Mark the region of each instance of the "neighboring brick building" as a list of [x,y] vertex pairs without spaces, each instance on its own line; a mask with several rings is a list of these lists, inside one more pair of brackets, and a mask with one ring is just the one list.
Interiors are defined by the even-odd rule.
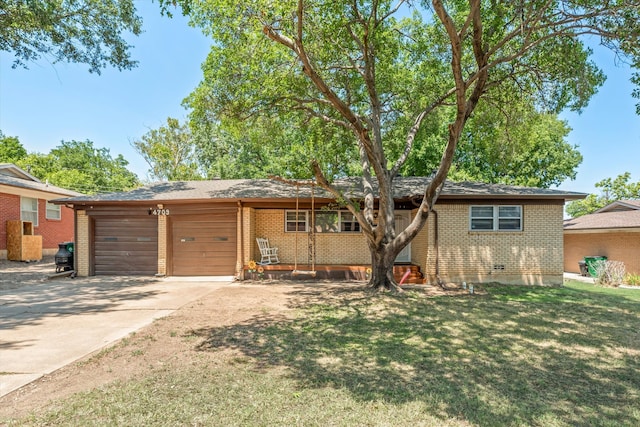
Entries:
[[74,241],[74,219],[73,210],[67,207],[48,203],[52,199],[81,195],[79,193],[52,186],[42,182],[25,171],[12,164],[0,164],[0,259],[7,259],[7,236],[6,227],[7,221],[14,220],[29,221],[33,223],[34,234],[42,236],[42,255],[53,255],[58,249],[58,243],[66,241]]
[[[154,184],[124,193],[69,198],[58,202],[74,206],[77,221],[76,268],[79,275],[109,274],[208,275],[233,275],[241,278],[250,260],[261,260],[256,237],[267,237],[271,245],[278,248],[280,265],[267,267],[267,272],[290,273],[294,265],[314,261],[319,271],[363,272],[370,263],[370,255],[365,239],[351,213],[335,208],[335,201],[325,192],[316,188],[313,199],[308,188],[299,189],[273,180],[215,180]],[[437,215],[432,215],[424,228],[396,260],[397,264],[412,265],[421,270],[427,282],[436,282],[437,274],[446,281],[491,282],[534,284],[561,284],[563,276],[562,218],[565,200],[583,199],[584,194],[545,189],[471,183],[446,183],[436,205]],[[402,228],[415,216],[416,208],[412,201],[421,197],[429,178],[399,178],[395,179],[396,213],[396,229]],[[356,177],[336,182],[348,197],[363,199],[361,181]],[[309,234],[312,203],[314,208],[315,234]]]
[[627,273],[640,274],[640,201],[634,200],[623,200],[611,204],[591,214],[564,221],[564,244],[565,248],[564,261],[564,270],[570,272],[579,273],[579,262],[586,256],[606,256],[608,260],[624,262]]

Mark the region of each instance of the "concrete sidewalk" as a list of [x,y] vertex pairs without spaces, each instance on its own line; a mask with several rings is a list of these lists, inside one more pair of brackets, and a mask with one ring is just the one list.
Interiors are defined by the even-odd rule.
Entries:
[[567,280],[574,280],[583,282],[588,283],[594,283],[595,281],[594,277],[588,276],[583,276],[579,274],[575,273],[564,272],[564,279]]
[[230,284],[230,279],[216,282],[216,278],[199,278],[195,280],[179,278],[158,279],[148,278],[93,277],[89,278],[61,279],[11,290],[0,291],[0,397],[114,342],[193,301],[223,286]]

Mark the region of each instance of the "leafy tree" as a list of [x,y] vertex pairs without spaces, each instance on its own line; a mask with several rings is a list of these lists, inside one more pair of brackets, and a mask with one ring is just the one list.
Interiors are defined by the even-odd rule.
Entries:
[[[582,161],[582,156],[576,147],[565,142],[571,129],[554,114],[535,111],[531,105],[510,105],[510,111],[501,111],[496,107],[482,103],[467,123],[465,131],[461,136],[458,149],[454,158],[448,178],[455,181],[464,180],[548,188],[554,185],[558,185],[568,178],[574,179],[576,175],[576,168]],[[445,135],[442,124],[438,124],[438,129],[432,129],[430,134],[414,147],[412,155],[405,164],[401,172],[408,176],[427,176],[438,167],[440,160],[438,154],[442,149],[442,142]]]
[[113,159],[108,148],[93,148],[93,142],[88,141],[62,141],[59,146],[51,150],[49,154],[31,153],[17,163],[22,167],[30,170],[31,174],[42,180],[57,186],[88,194],[130,190],[139,186],[139,181],[135,174],[126,169],[128,163],[121,154]]
[[[365,195],[364,201],[344,199],[316,155],[309,156],[315,181],[345,204],[358,220],[372,255],[372,275],[369,285],[376,289],[397,288],[392,272],[395,257],[424,226],[459,150],[466,152],[485,138],[466,134],[468,121],[492,101],[506,110],[523,98],[533,101],[537,111],[557,113],[567,108],[581,110],[604,80],[602,72],[589,60],[590,51],[583,45],[582,36],[592,35],[636,64],[640,58],[640,0],[616,0],[605,2],[590,0],[554,0],[518,2],[503,0],[436,0],[419,2],[386,0],[346,2],[248,0],[244,2],[179,0],[160,0],[164,9],[177,3],[214,41],[204,69],[204,78],[187,103],[194,111],[192,118],[200,127],[207,121],[219,121],[224,126],[254,128],[263,116],[294,115],[299,127],[311,122],[331,135],[338,135],[337,128],[347,132],[358,157]],[[414,148],[420,150],[426,140],[429,157],[439,159],[414,220],[402,233],[394,229],[393,183],[413,154]],[[376,186],[379,205],[374,204]]]
[[52,56],[55,62],[64,61],[89,64],[89,71],[98,73],[109,64],[121,70],[133,68],[137,62],[130,60],[130,47],[121,34],[128,32],[136,35],[140,34],[142,21],[136,14],[134,0],[0,0],[0,50],[15,54],[14,66],[26,66],[27,62],[36,60],[43,56]]
[[332,129],[320,126],[315,122],[296,126],[288,117],[256,117],[255,125],[250,127],[228,125],[224,127],[218,123],[210,124],[204,129],[196,127],[197,142],[200,161],[206,170],[208,176],[226,179],[243,178],[266,178],[273,175],[289,178],[310,178],[311,174],[307,160],[312,156],[321,159],[325,173],[330,176],[341,176],[354,175],[357,171],[357,153],[350,142],[350,136],[340,128],[338,134]]
[[196,180],[203,179],[190,130],[188,124],[180,124],[178,120],[173,118],[167,118],[167,124],[157,129],[153,129],[131,144],[150,166],[149,174],[152,179],[168,181],[185,180]]
[[17,137],[5,136],[1,130],[0,133],[0,163],[15,163],[27,156],[27,151],[22,145]]
[[640,199],[640,181],[636,182],[630,182],[631,176],[629,172],[625,172],[614,179],[608,178],[596,183],[595,187],[600,189],[600,194],[589,194],[584,200],[578,200],[568,203],[566,209],[567,213],[573,218],[592,213],[608,205],[613,202],[621,200],[633,200]]
[[[455,181],[467,180],[549,188],[569,178],[574,179],[582,157],[577,148],[565,142],[571,129],[554,114],[537,112],[531,107],[524,106],[513,111],[506,112],[484,107],[469,119],[448,178]],[[199,149],[199,158],[209,177],[229,178],[263,178],[274,175],[290,178],[310,178],[310,171],[306,162],[300,160],[315,157],[327,176],[358,176],[358,154],[350,140],[352,136],[344,132],[334,135],[325,128],[316,126],[316,121],[308,124],[283,123],[283,117],[268,117],[255,122],[253,126],[230,130],[218,124],[210,125],[208,131],[196,139]],[[441,121],[430,128],[430,133],[421,139],[421,144],[414,147],[412,155],[399,172],[405,176],[428,176],[439,165],[439,155],[446,130]]]

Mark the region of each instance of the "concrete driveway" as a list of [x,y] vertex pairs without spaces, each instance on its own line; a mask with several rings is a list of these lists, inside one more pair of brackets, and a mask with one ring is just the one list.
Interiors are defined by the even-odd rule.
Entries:
[[167,278],[163,279],[124,277],[90,277],[92,278],[59,279],[31,284],[14,289],[0,290],[0,397],[114,342],[193,301],[231,282],[230,278]]

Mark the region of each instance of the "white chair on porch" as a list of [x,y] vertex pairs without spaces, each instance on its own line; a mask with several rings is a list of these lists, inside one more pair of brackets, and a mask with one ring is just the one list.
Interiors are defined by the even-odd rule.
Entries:
[[270,247],[268,239],[264,238],[256,238],[260,251],[261,257],[261,261],[258,263],[263,265],[270,264],[277,264],[280,262],[278,258],[278,248],[274,247]]

